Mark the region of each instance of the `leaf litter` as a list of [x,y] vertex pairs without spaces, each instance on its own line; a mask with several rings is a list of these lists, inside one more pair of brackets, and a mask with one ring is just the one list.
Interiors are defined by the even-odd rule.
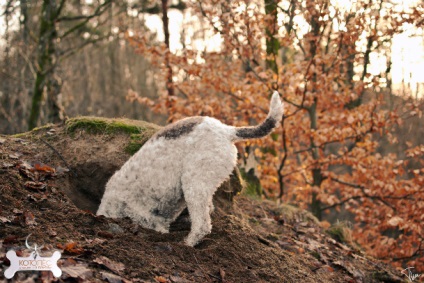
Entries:
[[[327,236],[317,224],[299,219],[291,221],[277,215],[276,203],[260,202],[243,197],[236,197],[234,207],[225,209],[219,205],[212,216],[213,230],[196,248],[186,247],[182,242],[189,231],[189,227],[163,234],[138,226],[128,219],[115,220],[96,216],[92,213],[78,208],[64,192],[72,181],[81,176],[81,169],[78,177],[69,174],[69,169],[62,167],[64,161],[54,155],[43,145],[22,139],[9,141],[3,141],[4,157],[19,152],[24,153],[16,159],[8,158],[2,161],[13,165],[0,172],[0,255],[13,248],[24,249],[25,238],[31,233],[37,244],[47,247],[41,254],[59,250],[63,253],[59,263],[63,276],[57,280],[48,272],[20,276],[24,280],[48,282],[106,282],[278,282],[385,282],[375,274],[382,274],[382,278],[390,278],[391,282],[402,282],[395,269],[367,257],[355,248],[335,241]],[[103,165],[100,170],[111,160],[116,163],[110,174],[129,157],[122,156],[124,140],[118,137],[106,139],[100,135],[74,138],[65,135],[60,127],[49,135],[49,142],[76,168],[89,156]],[[91,151],[91,144],[102,145],[108,153],[100,150]],[[4,269],[9,263],[5,257],[0,257],[0,267]],[[120,227],[119,233],[115,232],[111,227]],[[91,168],[88,174],[97,174]],[[30,161],[36,155],[38,160]],[[0,281],[3,275],[0,271]]]

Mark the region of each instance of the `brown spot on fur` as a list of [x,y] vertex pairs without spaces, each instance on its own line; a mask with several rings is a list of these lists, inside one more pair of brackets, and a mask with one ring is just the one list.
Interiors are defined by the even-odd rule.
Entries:
[[191,117],[180,120],[174,123],[168,125],[155,134],[156,139],[157,138],[163,137],[166,139],[176,139],[193,131],[194,127],[201,123],[203,121],[203,117],[197,116],[193,117]]

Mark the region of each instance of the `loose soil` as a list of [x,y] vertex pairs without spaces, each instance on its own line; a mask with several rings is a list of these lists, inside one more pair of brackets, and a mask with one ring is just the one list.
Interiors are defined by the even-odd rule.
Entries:
[[6,281],[2,272],[11,264],[4,254],[12,248],[21,256],[29,254],[25,246],[27,235],[29,244],[44,245],[40,256],[48,256],[55,250],[62,251],[62,259],[58,261],[63,273],[57,280],[50,272],[18,272],[10,282],[228,282],[404,282],[400,272],[385,264],[368,257],[357,249],[336,241],[326,234],[310,214],[292,207],[241,195],[233,197],[241,188],[237,173],[221,188],[215,200],[216,209],[212,216],[213,231],[195,248],[184,246],[183,240],[190,230],[190,224],[186,215],[182,215],[173,226],[170,234],[162,234],[142,227],[127,219],[110,219],[93,214],[98,206],[107,180],[130,156],[129,146],[140,145],[147,139],[142,133],[153,134],[159,127],[154,125],[120,120],[139,129],[140,133],[118,128],[92,128],[85,126],[70,127],[70,122],[65,125],[51,125],[17,136],[0,136],[0,280]]

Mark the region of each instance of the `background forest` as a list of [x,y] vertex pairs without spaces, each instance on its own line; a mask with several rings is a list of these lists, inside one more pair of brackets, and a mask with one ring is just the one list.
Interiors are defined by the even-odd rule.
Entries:
[[424,272],[424,172],[423,77],[402,59],[405,54],[394,47],[401,41],[413,39],[419,51],[412,56],[416,65],[423,64],[423,40],[424,7],[421,1],[366,0],[362,1],[314,1],[286,0],[234,1],[212,0],[199,1],[23,0],[1,0],[0,81],[0,134],[12,134],[25,131],[46,123],[63,121],[67,116],[86,115],[140,119],[162,124],[193,115],[210,115],[230,125],[254,125],[266,117],[269,97],[273,89],[280,91],[286,108],[282,126],[266,139],[239,144],[240,162],[246,175],[251,179],[259,178],[260,186],[252,182],[251,192],[277,201],[288,202],[309,210],[325,225],[347,220],[351,221],[354,241],[372,255],[400,267],[414,266],[418,271]]

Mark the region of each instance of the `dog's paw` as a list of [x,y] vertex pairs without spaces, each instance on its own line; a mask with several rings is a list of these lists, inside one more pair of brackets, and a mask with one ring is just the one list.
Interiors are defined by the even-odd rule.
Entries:
[[198,244],[199,240],[200,239],[195,239],[194,237],[190,237],[190,235],[184,240],[186,241],[184,241],[187,246],[189,246],[193,247]]

